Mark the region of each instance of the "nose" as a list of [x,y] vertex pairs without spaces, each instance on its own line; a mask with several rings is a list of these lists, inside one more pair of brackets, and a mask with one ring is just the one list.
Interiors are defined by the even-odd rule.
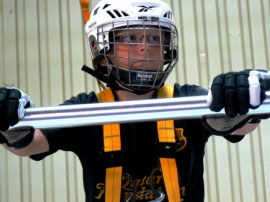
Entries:
[[146,37],[142,36],[140,42],[139,48],[139,52],[143,52],[147,51],[148,53],[150,50],[149,45],[146,45],[147,43],[148,42]]

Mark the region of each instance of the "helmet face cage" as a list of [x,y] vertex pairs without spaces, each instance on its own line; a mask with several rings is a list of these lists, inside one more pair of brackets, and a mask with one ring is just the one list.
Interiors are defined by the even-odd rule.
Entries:
[[[105,59],[108,72],[112,78],[125,87],[136,92],[147,92],[159,88],[165,81],[177,62],[178,58],[177,54],[178,52],[178,34],[175,26],[166,24],[165,28],[164,23],[156,21],[153,25],[147,21],[133,21],[123,22],[119,22],[112,22],[110,25],[106,24],[99,26],[97,30],[97,40],[96,42],[99,47],[105,47],[98,52],[101,57]],[[158,56],[153,57],[145,51],[154,47],[155,51],[159,50]],[[127,51],[125,55],[118,55],[116,49],[121,46],[124,46]],[[137,55],[131,53],[138,50],[138,48],[146,50],[142,53],[144,54]],[[141,62],[140,69],[133,68],[132,64],[137,62]],[[149,69],[148,64],[157,64],[154,68]],[[125,66],[121,66],[124,64],[119,64],[119,60],[125,61]],[[106,29],[106,27],[116,27],[110,30]],[[120,26],[124,24],[127,26]]]
[[[120,7],[124,9],[121,1],[111,0],[104,0],[104,5],[97,6],[92,15],[92,21],[90,20],[86,26],[86,32],[89,39],[89,47],[95,69],[112,80],[118,85],[138,94],[142,94],[159,88],[166,80],[168,76],[178,61],[178,35],[169,6],[158,0],[146,0],[147,10],[145,6],[141,6],[143,1],[139,0],[127,0],[122,3],[126,3],[126,10],[119,10]],[[114,3],[109,5],[108,2]]]

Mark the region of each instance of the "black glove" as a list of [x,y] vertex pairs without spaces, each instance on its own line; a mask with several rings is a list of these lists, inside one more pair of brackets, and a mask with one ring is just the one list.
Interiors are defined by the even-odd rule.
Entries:
[[212,83],[211,88],[211,92],[212,98],[210,106],[210,109],[217,112],[224,108],[225,108],[225,112],[228,117],[234,117],[238,115],[243,115],[247,114],[250,108],[253,109],[258,108],[265,98],[265,91],[270,90],[270,80],[264,77],[268,72],[264,70],[247,70],[245,71],[235,72],[231,72],[226,74],[222,74],[215,77]]
[[19,119],[23,118],[25,110],[25,108],[29,107],[33,107],[33,104],[28,96],[20,90],[13,88],[8,88],[2,87],[0,90],[0,144],[5,143],[10,146],[14,147],[19,148],[26,145],[26,141],[28,144],[32,141],[33,135],[33,129],[29,129],[29,127],[24,128],[26,129],[21,128],[15,132],[13,131],[7,131],[11,125],[12,126],[18,123]]

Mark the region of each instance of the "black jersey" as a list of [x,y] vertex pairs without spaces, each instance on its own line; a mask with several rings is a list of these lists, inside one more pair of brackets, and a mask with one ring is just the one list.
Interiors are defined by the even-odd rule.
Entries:
[[[137,199],[142,201],[153,200],[154,196],[151,192],[151,186],[166,193],[163,182],[162,175],[159,170],[157,150],[155,144],[157,141],[157,122],[152,122],[130,123],[120,124],[122,152],[121,150],[121,157],[114,157],[114,159],[103,153],[103,130],[102,126],[94,126],[70,128],[42,130],[48,140],[50,148],[49,152],[32,156],[30,157],[35,160],[40,160],[47,156],[59,150],[70,151],[74,152],[78,157],[82,165],[83,173],[83,180],[86,197],[86,202],[95,201],[104,201],[105,196],[104,187],[106,167],[109,161],[117,162],[123,166],[123,171],[124,177],[122,182],[121,201],[126,201],[136,190],[139,195]],[[203,201],[204,197],[203,164],[205,145],[208,139],[212,134],[205,128],[202,119],[193,119],[191,120],[175,120],[174,126],[179,143],[176,149],[176,159],[179,176],[181,198],[185,201]],[[200,87],[192,85],[187,85],[181,86],[175,83],[174,90],[174,97],[195,96],[208,94],[206,90]],[[94,103],[98,102],[96,95],[93,91],[92,93],[88,94],[83,93],[64,102],[64,104],[79,104]],[[227,139],[233,142],[239,142],[244,136],[226,136]],[[157,93],[155,93],[152,99],[156,98]]]

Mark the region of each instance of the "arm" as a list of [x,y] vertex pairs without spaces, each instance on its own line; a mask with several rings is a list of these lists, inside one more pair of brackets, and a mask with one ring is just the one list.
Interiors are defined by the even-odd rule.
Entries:
[[19,149],[17,149],[7,146],[7,144],[3,144],[4,147],[9,151],[19,156],[29,156],[37,154],[42,153],[49,151],[49,145],[47,140],[43,133],[39,130],[35,130],[32,142],[27,146],[23,148]]

